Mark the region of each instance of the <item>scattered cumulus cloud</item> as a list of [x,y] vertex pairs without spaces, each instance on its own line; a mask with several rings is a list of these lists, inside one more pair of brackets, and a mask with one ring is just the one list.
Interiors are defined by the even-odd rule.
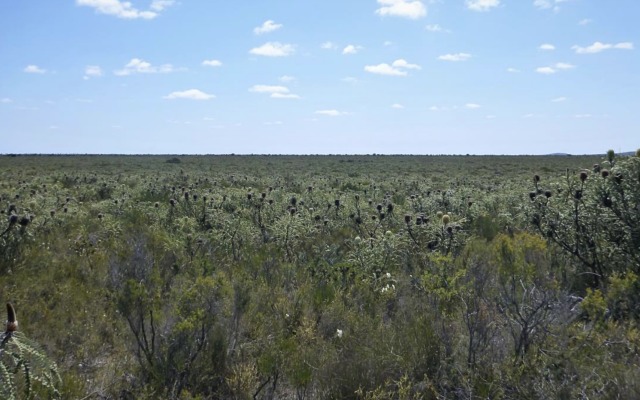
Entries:
[[391,105],[391,108],[396,109],[404,109],[404,106],[402,104],[396,103]]
[[552,66],[540,67],[539,66],[536,70],[537,73],[549,75],[554,74],[560,70],[568,70],[573,69],[576,67],[574,65],[567,63],[559,62]]
[[205,60],[202,62],[202,66],[215,67],[220,67],[222,66],[222,62],[216,59],[211,59],[213,60]]
[[200,90],[196,89],[188,89],[190,90],[172,92],[168,95],[162,98],[171,100],[175,99],[179,99],[200,100],[209,100],[215,98],[215,95],[206,93]]
[[272,32],[277,30],[283,27],[283,26],[284,25],[275,23],[273,20],[266,20],[261,26],[255,27],[253,31],[255,35],[260,35]]
[[281,82],[291,82],[296,81],[296,78],[292,76],[284,75],[278,78]]
[[289,87],[277,85],[264,85],[260,84],[252,86],[249,90],[250,92],[257,93],[269,94],[271,98],[280,99],[300,99],[300,96],[292,93],[290,93]]
[[365,66],[365,71],[370,73],[382,75],[397,76],[407,76],[408,74],[407,69],[411,69],[418,70],[422,68],[418,65],[409,63],[403,59],[398,59],[390,65],[386,63],[381,63],[383,64]]
[[574,69],[575,67],[574,65],[567,63],[560,62],[555,64],[555,68],[561,70],[565,70]]
[[405,59],[398,59],[392,63],[392,66],[398,68],[402,68],[420,70],[421,68],[419,65],[415,64],[408,63]]
[[362,46],[352,45],[350,44],[345,47],[342,52],[343,55],[349,55],[356,54],[361,50],[364,48]]
[[299,95],[291,93],[274,93],[269,97],[277,99],[300,99],[301,97]]
[[170,64],[164,64],[159,66],[155,66],[143,60],[138,58],[134,58],[129,61],[122,69],[114,71],[114,74],[118,76],[126,76],[138,73],[143,74],[168,73],[175,72],[175,68]]
[[103,72],[100,66],[91,65],[85,67],[85,71],[84,74],[83,79],[87,80],[91,78],[95,78],[103,76]]
[[545,51],[552,51],[556,49],[556,47],[555,46],[551,44],[546,43],[539,46],[539,49]]
[[586,47],[582,47],[576,45],[572,47],[576,54],[594,54],[599,53],[603,51],[611,49],[628,50],[633,50],[634,46],[632,42],[623,42],[615,44],[602,43],[597,41],[591,45]]
[[345,115],[349,114],[348,113],[336,110],[337,109],[328,109],[326,110],[321,110],[315,111],[315,114],[328,116],[335,117]]
[[554,74],[557,72],[554,68],[550,67],[538,67],[537,69],[536,67],[536,72],[540,73],[541,74],[545,74],[549,75],[550,74]]
[[560,8],[559,4],[562,3],[569,1],[570,0],[534,0],[533,5],[537,8],[542,10],[551,9],[555,12],[559,12]]
[[558,97],[553,99],[550,101],[556,103],[560,102],[564,102],[568,99],[565,97]]
[[28,65],[28,66],[24,68],[24,72],[28,73],[37,74],[44,74],[47,72],[46,70],[41,68],[36,65]]
[[493,8],[500,6],[500,0],[466,0],[466,5],[468,9],[475,11],[483,12],[488,11]]
[[158,17],[159,13],[163,11],[175,3],[173,0],[154,0],[150,6],[150,10],[140,10],[134,7],[130,2],[117,0],[76,0],[76,5],[90,7],[95,9],[96,13],[109,15],[124,19],[144,19],[149,20]]
[[521,71],[517,69],[512,67],[508,67],[510,68],[507,68],[507,72],[512,73],[518,73]]
[[417,19],[425,17],[427,14],[427,8],[421,1],[401,0],[376,0],[382,6],[376,10],[376,14],[383,16],[393,16],[411,19]]
[[481,108],[481,105],[474,103],[469,103],[465,104],[465,107],[469,109],[477,109]]
[[330,41],[328,41],[321,44],[321,48],[327,50],[333,50],[337,49],[338,46],[334,43]]
[[161,12],[168,8],[176,3],[175,0],[155,0],[151,3],[150,7],[152,11]]
[[14,101],[10,98],[0,98],[0,103],[5,104],[11,103]]
[[591,19],[586,18],[579,21],[578,24],[581,26],[585,26],[593,22]]
[[456,62],[466,61],[470,59],[473,55],[466,53],[458,53],[454,54],[448,54],[442,55],[438,57],[438,60]]
[[294,46],[290,44],[284,44],[277,42],[267,42],[261,46],[254,48],[249,51],[250,54],[268,57],[285,57],[290,55],[294,53]]
[[289,93],[289,89],[288,88],[284,86],[268,85],[255,85],[249,89],[250,92],[259,93],[271,93],[269,94],[278,93]]
[[426,25],[425,29],[430,32],[446,33],[450,33],[450,30],[444,28],[438,24],[429,24],[427,25]]

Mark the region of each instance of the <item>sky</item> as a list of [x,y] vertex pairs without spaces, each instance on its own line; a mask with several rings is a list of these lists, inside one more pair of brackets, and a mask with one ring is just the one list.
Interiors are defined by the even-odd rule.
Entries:
[[631,151],[640,147],[640,58],[638,54],[640,6],[639,0],[229,0],[24,0],[0,2],[0,153],[181,154],[547,154],[551,153],[600,154],[608,150]]

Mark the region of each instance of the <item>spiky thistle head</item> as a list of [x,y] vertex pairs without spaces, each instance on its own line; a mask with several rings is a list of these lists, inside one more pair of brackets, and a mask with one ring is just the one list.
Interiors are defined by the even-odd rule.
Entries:
[[442,221],[444,225],[447,225],[450,221],[450,216],[448,214],[444,214],[442,217]]
[[579,177],[582,182],[585,182],[587,180],[588,176],[587,172],[586,171],[582,171],[582,173],[581,171]]

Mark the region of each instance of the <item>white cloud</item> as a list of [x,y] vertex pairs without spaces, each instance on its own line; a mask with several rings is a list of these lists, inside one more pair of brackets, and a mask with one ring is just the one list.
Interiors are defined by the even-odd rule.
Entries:
[[402,59],[398,59],[392,63],[392,66],[397,68],[401,68],[412,69],[420,70],[421,68],[419,65],[415,64],[411,64],[406,61],[407,60]]
[[272,94],[275,93],[279,93],[283,94],[285,93],[289,93],[289,89],[288,88],[284,86],[266,85],[255,85],[249,89],[250,92],[259,93],[268,93]]
[[630,50],[634,49],[633,43],[629,42],[623,42],[615,44],[602,43],[597,41],[591,45],[586,47],[577,46],[577,44],[571,48],[578,54],[594,54],[599,53],[605,50],[613,49]]
[[361,46],[352,45],[350,44],[345,47],[342,52],[343,55],[357,54],[359,51],[363,49],[363,47]]
[[576,67],[574,65],[567,63],[559,62],[552,66],[542,67],[538,67],[536,70],[538,73],[547,75],[554,74],[560,70],[568,70],[573,69]]
[[259,93],[263,93],[270,94],[270,98],[283,99],[299,99],[300,96],[290,93],[290,89],[284,86],[274,85],[253,85],[249,90],[250,92]]
[[450,33],[450,30],[442,28],[439,24],[428,24],[430,25],[426,25],[425,29],[430,32],[437,32]]
[[590,118],[592,117],[592,114],[576,114],[574,117],[579,119]]
[[482,107],[478,104],[474,103],[468,103],[464,105],[466,106],[465,107],[469,109],[478,109]]
[[481,12],[488,11],[492,8],[496,7],[500,5],[500,0],[466,0],[466,4],[468,9]]
[[544,10],[545,9],[551,9],[555,12],[559,12],[560,8],[559,4],[564,3],[571,0],[533,0],[533,4],[536,8]]
[[404,106],[402,104],[396,103],[391,105],[391,108],[396,109],[404,109]]
[[391,41],[387,40],[383,42],[383,46],[388,47],[393,45],[394,43]]
[[289,44],[282,44],[278,42],[267,42],[261,46],[251,49],[250,52],[251,54],[269,57],[283,57],[288,56],[294,53],[294,46]]
[[471,54],[465,53],[458,53],[456,54],[450,54],[442,55],[438,57],[439,60],[446,61],[457,62],[466,61],[472,57]]
[[542,9],[547,9],[552,7],[553,0],[534,0],[533,4],[534,4],[535,7]]
[[342,81],[350,84],[354,84],[358,83],[358,82],[357,78],[353,77],[346,77],[341,79]]
[[319,110],[314,113],[316,114],[334,117],[345,115],[349,114],[348,113],[339,111],[334,109],[329,109],[325,110]]
[[280,93],[276,92],[278,93],[273,93],[269,96],[272,98],[281,99],[300,99],[300,96],[296,94],[288,93]]
[[24,72],[29,73],[39,74],[43,74],[47,72],[46,70],[41,68],[36,65],[28,65],[28,66],[24,68]]
[[375,74],[394,76],[407,76],[407,72],[393,67],[391,65],[384,63],[381,64],[365,66],[365,71]]
[[510,68],[507,68],[507,72],[512,73],[517,73],[521,71],[517,69],[512,67],[508,67]]
[[537,69],[536,67],[536,72],[540,73],[541,74],[545,74],[549,75],[550,74],[554,74],[557,72],[554,68],[548,67],[538,67]]
[[591,23],[592,22],[594,22],[590,19],[582,19],[578,24],[582,26],[585,26]]
[[365,66],[365,71],[376,74],[394,76],[408,76],[406,69],[413,69],[418,70],[422,68],[416,64],[411,64],[403,59],[399,59],[394,61],[391,65],[385,63],[374,65]]
[[103,76],[103,72],[100,66],[91,65],[85,67],[85,73],[83,78],[86,80],[91,78],[92,77],[99,77]]
[[189,89],[191,90],[179,91],[173,92],[168,95],[162,98],[171,100],[175,99],[179,99],[202,100],[209,100],[215,98],[215,95],[211,94],[208,94],[197,89]]
[[552,51],[556,49],[554,45],[546,43],[539,46],[540,51],[541,50],[548,51]]
[[202,66],[217,67],[218,67],[222,66],[222,62],[216,59],[211,59],[213,60],[205,60],[202,62]]
[[0,98],[0,103],[6,104],[14,102],[13,101],[13,100],[9,98]]
[[558,97],[553,99],[550,101],[556,103],[560,102],[563,102],[567,100],[567,98],[565,97]]
[[175,4],[175,0],[153,0],[153,1],[150,6],[150,7],[153,11],[160,12],[171,6]]
[[161,11],[173,4],[174,4],[174,1],[168,0],[154,0],[150,6],[153,11],[141,11],[135,8],[130,2],[117,0],[76,0],[76,4],[79,6],[86,6],[94,8],[97,13],[114,16],[125,19],[153,19],[157,17]]
[[564,63],[560,62],[561,63],[556,63],[555,66],[556,69],[565,70],[573,69],[576,67],[573,65],[568,63]]
[[296,80],[296,78],[292,76],[284,75],[278,78],[281,82],[292,82]]
[[334,43],[330,41],[328,41],[321,44],[321,48],[327,50],[333,50],[337,49],[337,45]]
[[147,74],[160,73],[170,73],[175,71],[175,68],[170,64],[165,64],[158,66],[154,66],[148,62],[138,58],[134,58],[127,63],[123,69],[117,70],[113,73],[118,76],[126,76],[131,75],[137,73]]
[[427,8],[422,2],[417,0],[413,1],[409,0],[376,0],[382,6],[376,10],[376,14],[383,16],[394,16],[412,19],[418,19],[427,16]]
[[259,35],[272,32],[277,30],[283,27],[283,26],[284,25],[275,23],[273,20],[267,20],[260,26],[253,29],[254,34]]

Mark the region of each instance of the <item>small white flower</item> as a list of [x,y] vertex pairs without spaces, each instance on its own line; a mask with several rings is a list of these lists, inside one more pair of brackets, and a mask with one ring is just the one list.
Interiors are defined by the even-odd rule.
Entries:
[[387,272],[386,274],[386,278],[389,279],[391,278],[391,274]]
[[343,334],[343,330],[339,329],[336,330],[336,335],[338,338],[342,338]]

